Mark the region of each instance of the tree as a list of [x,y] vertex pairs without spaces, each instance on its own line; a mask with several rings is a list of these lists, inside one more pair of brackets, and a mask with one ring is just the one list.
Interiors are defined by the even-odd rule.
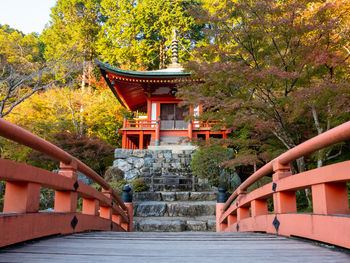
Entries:
[[[50,25],[42,34],[42,39],[46,46],[44,55],[46,59],[51,60],[60,57],[64,57],[68,59],[79,61],[81,66],[76,72],[80,76],[81,84],[81,89],[82,95],[85,91],[85,87],[89,82],[93,75],[93,60],[96,56],[95,45],[103,18],[100,12],[100,0],[58,0],[55,6],[52,10]],[[81,136],[84,132],[84,121],[80,118],[78,131]],[[84,104],[79,105],[82,117],[84,109]]]
[[190,56],[189,52],[202,37],[201,30],[202,26],[197,24],[188,11],[189,7],[200,7],[200,1],[196,0],[151,0],[133,1],[123,0],[119,1],[107,0],[101,0],[101,6],[103,7],[102,12],[106,17],[107,20],[103,26],[98,43],[98,50],[102,59],[108,61],[112,64],[119,64],[121,68],[130,69],[153,69],[164,68],[167,61],[169,62],[170,49],[166,50],[166,47],[170,46],[173,27],[177,29],[180,35],[179,39],[181,47],[179,52],[180,62],[187,60]]
[[[349,26],[346,14],[349,12],[349,3],[345,1],[278,1],[271,0],[253,1],[237,1],[226,1],[226,2],[199,14],[207,25],[207,40],[197,51],[195,59],[187,65],[187,69],[194,72],[194,78],[200,78],[205,81],[182,88],[181,93],[187,103],[194,106],[200,104],[204,105],[206,113],[202,118],[217,119],[225,119],[226,125],[236,131],[245,131],[250,143],[235,140],[238,151],[237,159],[231,164],[236,165],[249,161],[248,155],[255,155],[256,160],[263,163],[272,158],[261,155],[270,144],[274,145],[273,157],[283,150],[291,148],[311,137],[341,122],[349,120],[349,99],[350,89],[348,80],[349,56],[345,48],[348,44]],[[305,158],[300,158],[294,168],[300,172],[306,169]],[[345,112],[341,117],[337,117],[337,112]]]
[[[48,64],[42,57],[43,44],[35,34],[25,35],[18,31],[10,28],[6,25],[0,28],[0,118],[2,118],[10,113],[14,108],[36,93],[46,89],[68,77],[74,65],[70,60],[69,62],[59,57]],[[58,60],[60,64],[65,64],[67,70],[62,74],[60,78],[54,79],[51,77],[60,70],[57,66]]]

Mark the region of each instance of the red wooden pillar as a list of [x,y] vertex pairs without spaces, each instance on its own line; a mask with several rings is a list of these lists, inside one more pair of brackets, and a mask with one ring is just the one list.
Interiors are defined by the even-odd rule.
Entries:
[[[188,124],[188,136],[189,140],[192,140],[193,136],[193,127],[192,120],[190,120]],[[190,143],[191,145],[191,142]]]
[[127,120],[126,116],[124,116],[123,123],[123,129],[125,129],[127,125]]
[[150,98],[149,97],[145,98],[147,99],[147,120],[149,121],[151,120],[152,110],[152,103]]
[[126,149],[127,147],[127,135],[125,131],[124,132],[122,136],[122,149]]
[[143,150],[144,138],[144,132],[142,131],[140,131],[139,140],[139,149],[142,150]]
[[208,141],[210,137],[210,132],[208,129],[205,134],[205,140]]
[[160,102],[156,102],[156,118],[159,119],[161,114],[160,109]]
[[159,115],[157,122],[156,123],[156,128],[155,145],[158,146],[160,145],[160,132],[161,120]]

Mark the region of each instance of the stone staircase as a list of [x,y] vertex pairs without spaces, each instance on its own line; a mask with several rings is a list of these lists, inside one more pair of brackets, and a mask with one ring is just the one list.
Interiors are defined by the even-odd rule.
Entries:
[[134,231],[166,231],[170,232],[189,231],[215,231],[215,207],[217,194],[214,192],[142,192],[134,194]]

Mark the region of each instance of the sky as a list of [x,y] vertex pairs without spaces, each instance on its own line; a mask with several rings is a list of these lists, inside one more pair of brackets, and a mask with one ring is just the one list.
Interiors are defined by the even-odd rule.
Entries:
[[7,24],[11,27],[19,30],[26,34],[33,32],[41,33],[45,26],[50,20],[51,7],[55,5],[56,0],[0,0],[0,24],[2,25]]

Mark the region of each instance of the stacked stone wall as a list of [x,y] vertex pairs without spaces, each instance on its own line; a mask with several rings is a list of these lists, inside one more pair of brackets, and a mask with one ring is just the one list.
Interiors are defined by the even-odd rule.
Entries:
[[115,159],[113,166],[122,170],[125,174],[125,179],[129,181],[139,177],[144,178],[147,184],[151,182],[151,177],[158,179],[163,178],[163,182],[168,178],[179,178],[180,181],[183,178],[190,179],[192,175],[190,164],[194,150],[139,150],[119,149],[115,149]]

